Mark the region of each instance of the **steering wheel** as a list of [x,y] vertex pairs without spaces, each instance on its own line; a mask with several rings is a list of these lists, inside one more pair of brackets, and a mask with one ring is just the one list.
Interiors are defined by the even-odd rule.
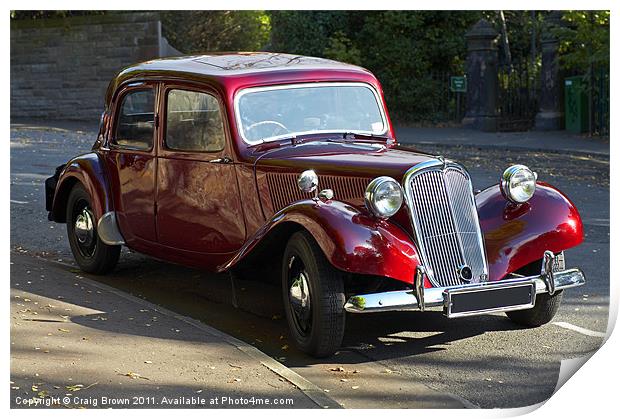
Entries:
[[285,130],[287,134],[288,133],[292,132],[286,126],[279,122],[271,120],[264,120],[266,121],[261,121],[254,123],[250,125],[246,128],[246,131],[249,131],[258,127],[263,126],[270,125],[274,125],[275,127],[272,132],[269,136],[273,136],[277,135],[277,131],[280,130]]

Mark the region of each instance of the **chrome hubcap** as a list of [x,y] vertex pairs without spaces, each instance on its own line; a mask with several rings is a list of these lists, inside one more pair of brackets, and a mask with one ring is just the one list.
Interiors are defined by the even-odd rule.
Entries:
[[85,207],[80,214],[79,213],[74,224],[74,233],[79,244],[87,248],[91,246],[94,242],[94,224],[93,217],[90,211]]
[[300,331],[304,333],[308,332],[311,326],[311,302],[310,295],[309,280],[306,272],[302,270],[297,272],[290,280],[289,295],[289,300],[292,313],[296,324]]

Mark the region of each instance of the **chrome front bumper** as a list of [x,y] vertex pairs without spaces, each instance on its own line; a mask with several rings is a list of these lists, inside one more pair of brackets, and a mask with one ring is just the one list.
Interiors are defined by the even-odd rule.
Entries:
[[[570,269],[554,272],[552,270],[553,253],[549,252],[545,257],[541,275],[529,277],[522,277],[494,282],[489,282],[442,288],[434,288],[420,289],[419,285],[423,278],[423,270],[419,270],[415,280],[413,290],[394,291],[379,293],[351,296],[345,305],[345,310],[354,313],[363,313],[419,309],[423,311],[425,307],[443,306],[446,317],[453,318],[496,312],[501,312],[526,309],[533,307],[536,294],[553,293],[557,291],[584,285],[586,280],[583,272],[579,269]],[[496,290],[505,290],[511,288],[526,288],[531,286],[532,296],[531,301],[525,303],[521,302],[517,304],[504,304],[500,306],[494,306],[491,301],[488,308],[456,313],[452,313],[452,299],[454,295],[466,293],[478,293]],[[485,293],[489,296],[493,293]]]

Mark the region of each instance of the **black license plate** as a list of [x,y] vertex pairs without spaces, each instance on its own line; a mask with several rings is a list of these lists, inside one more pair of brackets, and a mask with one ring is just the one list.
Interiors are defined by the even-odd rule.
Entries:
[[446,290],[446,304],[444,308],[446,314],[449,318],[480,314],[498,311],[507,311],[530,308],[534,306],[536,289],[534,283],[526,283],[517,285],[463,289]]

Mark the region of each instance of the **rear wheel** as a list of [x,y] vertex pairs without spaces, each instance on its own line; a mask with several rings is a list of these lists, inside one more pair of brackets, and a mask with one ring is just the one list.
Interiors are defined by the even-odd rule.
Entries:
[[110,246],[102,242],[97,233],[97,222],[92,208],[91,197],[81,184],[77,183],[71,191],[67,201],[66,214],[67,232],[70,245],[74,258],[81,269],[86,272],[96,274],[105,274],[113,270],[117,263],[120,255],[121,246]]
[[[562,291],[556,291],[553,296],[547,293],[537,294],[535,305],[532,309],[507,312],[506,313],[510,320],[520,325],[528,327],[538,327],[548,323],[553,319],[559,309],[562,298]],[[532,276],[540,273],[540,267],[542,264],[542,260],[529,265],[524,269],[517,273],[527,276]]]
[[324,357],[333,354],[341,344],[345,331],[344,287],[342,274],[328,262],[323,253],[310,234],[306,232],[297,232],[290,238],[284,253],[282,271],[283,298],[287,320],[292,337],[299,348],[306,353],[318,357]]

